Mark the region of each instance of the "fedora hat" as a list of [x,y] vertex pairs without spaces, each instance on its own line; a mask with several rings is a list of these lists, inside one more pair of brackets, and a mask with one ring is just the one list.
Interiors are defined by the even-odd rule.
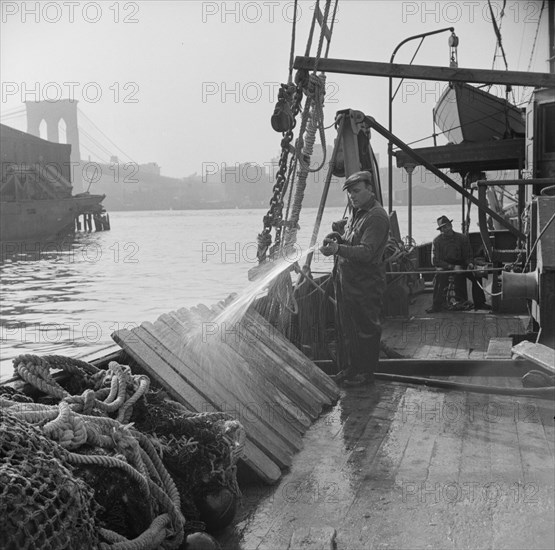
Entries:
[[438,218],[437,219],[437,223],[438,225],[437,230],[439,230],[444,226],[448,224],[451,224],[453,220],[449,220],[447,216],[443,215]]

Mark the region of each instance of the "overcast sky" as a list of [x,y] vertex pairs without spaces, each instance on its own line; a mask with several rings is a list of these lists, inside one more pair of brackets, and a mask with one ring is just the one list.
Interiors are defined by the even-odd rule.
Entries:
[[[158,162],[164,175],[180,177],[201,172],[206,164],[231,165],[240,162],[264,163],[279,153],[280,136],[269,126],[279,83],[287,79],[294,1],[193,1],[189,0],[117,2],[52,1],[2,2],[1,57],[2,113],[15,113],[25,100],[70,98],[78,101],[83,129],[112,153],[140,163]],[[412,35],[453,25],[460,40],[458,51],[459,67],[491,69],[496,43],[487,1],[402,1],[340,0],[329,57],[386,62],[398,42]],[[327,74],[326,126],[332,123],[336,110],[347,108],[360,109],[387,126],[387,78]],[[407,142],[432,134],[432,109],[445,84],[410,81],[401,88],[394,106],[394,131]],[[501,29],[509,70],[528,70],[542,1],[507,0]],[[447,66],[449,62],[448,33],[426,38],[415,60],[415,64]],[[547,73],[547,5],[541,19],[531,70]],[[314,0],[301,0],[298,18],[296,54],[304,54]],[[107,161],[107,157],[83,134],[81,157]],[[409,63],[418,41],[404,45],[395,58],[398,63]],[[3,116],[2,122],[23,130],[27,129],[24,116]],[[374,146],[385,165],[385,142],[377,136]],[[84,117],[89,117],[121,150],[117,150]],[[492,1],[493,12],[499,17],[503,1]],[[522,100],[523,88],[516,89],[517,102]],[[505,69],[499,57],[495,68]]]

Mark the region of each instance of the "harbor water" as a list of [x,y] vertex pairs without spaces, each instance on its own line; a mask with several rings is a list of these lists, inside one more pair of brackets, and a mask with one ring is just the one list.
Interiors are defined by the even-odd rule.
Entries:
[[[19,354],[57,354],[77,357],[94,352],[112,343],[111,334],[116,330],[135,327],[143,321],[153,321],[162,313],[203,303],[209,305],[224,299],[231,293],[239,293],[249,286],[248,271],[256,265],[256,237],[262,228],[263,209],[237,210],[220,210],[128,212],[111,212],[111,231],[95,233],[78,233],[73,240],[62,243],[2,243],[2,256],[0,261],[1,293],[0,339],[1,345],[0,379],[12,376],[12,359]],[[455,220],[455,229],[459,229],[460,205],[418,206],[413,208],[413,237],[417,243],[429,242],[437,235],[436,218],[443,214]],[[317,210],[313,208],[302,211],[297,246],[290,259],[293,263],[307,251]],[[330,231],[331,222],[342,217],[345,209],[338,207],[325,210],[319,241]],[[315,272],[331,271],[332,259],[316,253],[312,266]],[[401,235],[407,235],[407,208],[399,207],[397,211]]]

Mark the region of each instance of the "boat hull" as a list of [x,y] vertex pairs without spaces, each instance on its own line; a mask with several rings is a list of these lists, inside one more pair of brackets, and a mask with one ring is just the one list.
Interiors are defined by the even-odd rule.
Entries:
[[457,144],[464,142],[481,142],[504,139],[510,137],[524,136],[525,130],[525,125],[521,110],[504,100],[467,84],[455,83],[448,86],[440,98],[434,110],[434,122],[443,131],[450,142]]

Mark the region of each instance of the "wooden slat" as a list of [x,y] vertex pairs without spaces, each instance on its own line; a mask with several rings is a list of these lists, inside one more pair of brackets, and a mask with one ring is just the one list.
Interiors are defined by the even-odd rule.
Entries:
[[[145,342],[140,337],[140,333],[146,340],[146,334],[140,327],[132,332],[125,329],[114,333],[113,338],[129,353],[145,372],[154,379],[167,391],[170,396],[193,412],[208,412],[217,410],[215,406],[193,388],[169,365],[156,352],[163,353],[160,347],[153,345],[151,341]],[[263,480],[267,483],[273,484],[277,482],[281,476],[280,468],[255,445],[247,433],[242,461]]]
[[[214,404],[218,409],[233,415],[240,413],[238,418],[244,426],[247,433],[273,461],[282,468],[290,467],[292,449],[282,438],[278,438],[271,425],[259,408],[253,408],[253,400],[243,399],[230,391],[224,380],[225,373],[216,372],[209,360],[205,360],[201,366],[191,354],[186,346],[179,347],[181,343],[178,337],[158,319],[155,324],[144,322],[141,326],[156,340],[163,349],[169,363],[173,367],[210,402]],[[171,350],[179,350],[177,355]]]
[[[260,392],[265,401],[277,405],[283,414],[286,421],[291,423],[304,433],[310,424],[310,421],[288,395],[287,386],[283,385],[276,376],[276,371],[272,372],[268,357],[263,356],[260,351],[253,347],[242,345],[248,342],[237,333],[226,335],[223,339],[218,329],[218,335],[213,335],[206,344],[218,357],[222,355],[231,360],[233,372],[243,377],[243,382],[248,386]],[[179,312],[172,312],[168,315],[175,318],[178,323],[182,323],[186,327],[196,326],[203,321],[190,311],[182,308]]]
[[[277,330],[271,331],[271,325],[259,314],[255,310],[251,310],[244,316],[247,322],[257,323],[263,328],[260,332],[261,340],[268,345],[272,346],[274,350],[300,374],[327,396],[331,401],[335,401],[338,397],[340,392],[337,386],[329,376],[328,376],[286,339],[284,335]],[[270,340],[269,334],[273,334]]]
[[[227,343],[248,360],[254,360],[265,378],[290,397],[302,411],[312,419],[316,419],[321,412],[323,404],[331,404],[329,398],[325,395],[309,381],[298,373],[288,362],[284,361],[274,349],[262,340],[261,333],[269,328],[254,322],[241,322],[240,327],[239,338],[229,338]],[[192,308],[191,312],[196,313],[205,320],[213,319],[214,314],[210,309],[197,307],[199,308]],[[276,329],[273,329],[267,336],[271,340]],[[184,313],[180,310],[177,314],[181,317]]]
[[542,344],[525,341],[523,341],[512,348],[512,352],[517,355],[525,358],[542,367],[552,374],[555,374],[555,350]]
[[[268,348],[279,358],[281,368],[290,368],[289,372],[319,401],[323,404],[330,405],[337,400],[340,391],[334,381],[319,368],[305,355],[299,349],[286,339],[284,335],[272,325],[254,309],[249,309],[243,317],[243,322],[249,335],[258,340],[259,344]],[[206,314],[207,307],[200,304],[196,309]]]
[[513,341],[512,338],[506,337],[495,337],[490,339],[487,350],[486,355],[486,359],[511,359],[511,350]]
[[[202,337],[198,335],[189,339],[186,344],[187,356],[199,366],[201,372],[212,373],[213,384],[218,384],[236,397],[234,403],[247,410],[257,410],[256,417],[265,424],[267,430],[274,433],[280,439],[284,450],[294,453],[302,447],[302,443],[299,433],[293,425],[298,423],[295,412],[287,408],[284,400],[278,398],[263,387],[264,381],[256,378],[256,371],[250,370],[247,362],[230,348],[215,342],[202,342]],[[184,334],[181,330],[187,330],[175,313],[163,314],[152,326],[164,325],[162,330],[171,329],[179,339]],[[165,332],[163,337],[168,338]],[[180,343],[178,339],[176,346]]]
[[[203,364],[208,360],[220,366],[219,373],[224,369],[228,375],[228,388],[235,394],[241,393],[248,401],[242,403],[255,403],[265,410],[270,429],[274,430],[279,437],[283,437],[286,445],[292,445],[292,452],[297,451],[302,447],[300,436],[308,428],[299,417],[299,410],[291,400],[278,389],[267,384],[267,380],[259,376],[260,365],[250,363],[247,359],[225,343],[216,340],[204,341],[201,335],[197,335],[187,342],[188,348],[198,352],[199,356],[199,363]],[[160,317],[160,321],[164,322],[174,331],[178,326],[186,329],[197,324],[186,321],[183,323],[175,311]]]
[[[138,362],[146,371],[149,361],[140,358],[145,357],[156,363],[156,369],[147,370],[173,396],[179,393],[180,401],[199,412],[213,409],[228,412],[243,423],[250,442],[278,468],[288,468],[292,462],[292,455],[302,448],[302,436],[311,424],[321,413],[324,406],[330,405],[340,396],[336,384],[254,310],[233,327],[224,327],[225,321],[216,319],[218,312],[201,305],[193,310],[185,309],[161,315],[154,323],[146,322],[131,332],[112,335]],[[254,466],[272,481],[274,472],[265,471],[259,463]],[[205,325],[208,321],[219,323],[215,328]],[[235,327],[241,332],[235,334]],[[242,329],[248,337],[243,337]]]

